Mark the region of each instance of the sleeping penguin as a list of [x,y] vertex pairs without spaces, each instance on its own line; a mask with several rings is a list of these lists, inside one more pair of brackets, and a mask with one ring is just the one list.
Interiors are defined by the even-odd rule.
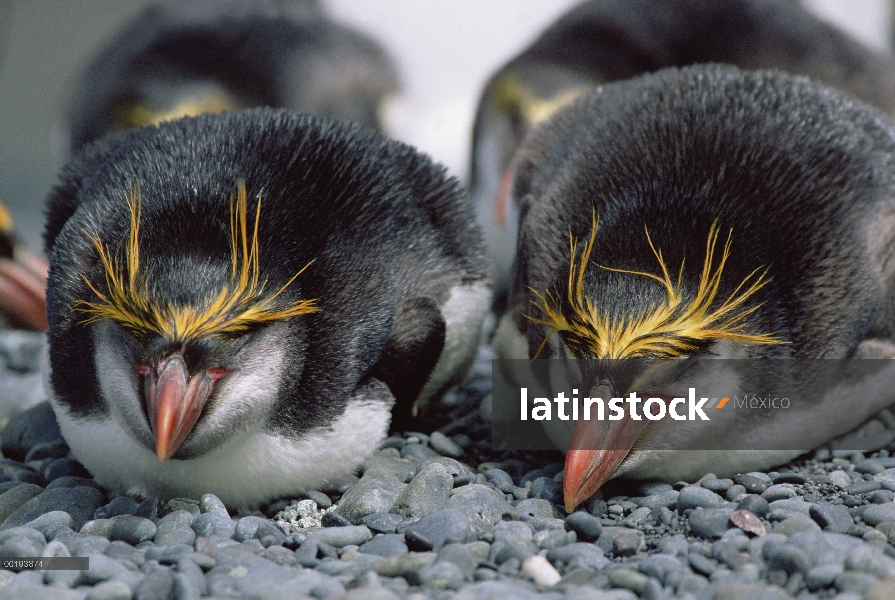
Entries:
[[421,153],[361,126],[273,109],[253,109],[176,120],[93,143],[69,163],[49,200],[45,245],[50,261],[47,297],[49,386],[60,429],[78,460],[106,487],[154,497],[195,497],[211,491],[232,507],[246,507],[324,485],[352,472],[386,435],[391,415],[404,420],[464,374],[476,351],[481,323],[490,304],[490,267],[471,207],[457,182]]
[[508,200],[511,158],[526,134],[579,95],[596,86],[668,67],[710,62],[731,64],[746,69],[781,69],[850,93],[890,115],[895,115],[895,62],[891,57],[870,50],[790,0],[674,0],[590,0],[571,10],[543,33],[532,45],[499,70],[488,82],[482,94],[474,125],[469,185],[495,266],[495,295],[498,309],[502,309],[516,248],[518,207]]
[[170,4],[149,6],[115,37],[85,68],[68,106],[72,151],[108,133],[185,116],[257,106],[282,107],[364,124],[379,129],[383,101],[398,90],[398,76],[391,59],[375,42],[360,33],[332,22],[314,0],[192,0]]
[[[895,128],[881,113],[847,95],[782,72],[750,72],[719,64],[670,69],[605,86],[582,96],[529,136],[518,153],[510,197],[521,207],[519,248],[508,310],[495,334],[499,355],[506,358],[675,359],[681,367],[694,357],[816,359],[895,358]],[[674,450],[644,449],[644,440],[668,436],[673,420],[633,422],[628,416],[600,433],[584,422],[570,432],[564,479],[565,504],[569,512],[614,475],[679,482],[711,471],[721,477],[779,465],[801,454],[801,450],[684,450],[719,422],[696,422]],[[840,411],[826,396],[807,420],[782,412],[770,420],[761,413],[726,411],[728,427],[723,433],[754,441],[755,449],[770,435],[784,435],[814,447],[850,429],[895,400],[890,390]],[[595,397],[610,398],[646,391],[627,384],[638,377],[603,376],[586,379],[584,388]],[[684,395],[698,375],[684,371],[671,382],[668,397]]]

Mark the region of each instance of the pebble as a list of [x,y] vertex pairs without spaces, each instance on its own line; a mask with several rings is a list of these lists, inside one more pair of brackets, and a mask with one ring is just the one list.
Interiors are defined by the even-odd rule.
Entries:
[[743,486],[748,493],[761,494],[771,485],[770,478],[766,481],[752,474],[742,474],[734,476],[733,481],[737,484]]
[[714,492],[703,487],[694,485],[685,487],[680,491],[677,500],[677,510],[681,513],[688,509],[700,508],[717,508],[721,503],[721,498]]
[[397,497],[391,512],[407,517],[421,517],[430,515],[438,511],[444,506],[451,494],[454,484],[453,478],[447,468],[438,463],[430,463],[423,467]]
[[429,438],[429,443],[432,449],[441,455],[453,458],[459,458],[463,456],[464,452],[462,448],[454,441],[438,431],[434,431]]
[[870,506],[861,513],[862,520],[869,525],[874,526],[886,521],[895,521],[895,503],[889,503]]
[[845,489],[852,485],[852,480],[845,472],[836,470],[828,474],[827,478],[830,483],[841,489]]
[[598,546],[591,543],[576,542],[564,546],[551,549],[547,551],[546,558],[552,563],[561,562],[565,564],[576,562],[583,566],[595,569],[600,569],[609,563],[609,559],[606,558],[602,549]]
[[599,518],[595,517],[584,511],[576,511],[567,516],[565,520],[565,527],[570,530],[575,531],[579,539],[583,541],[592,541],[598,539],[603,530],[602,525]]
[[78,530],[89,520],[93,517],[94,512],[103,504],[103,493],[94,487],[84,486],[73,488],[59,488],[45,491],[27,501],[12,512],[3,523],[2,528],[13,527],[27,523],[48,512],[62,510],[66,512],[72,517],[74,524],[72,528]]
[[561,575],[545,557],[538,555],[533,555],[524,560],[522,564],[522,573],[533,580],[535,584],[542,588],[551,587],[560,581]]
[[673,510],[678,507],[680,492],[673,489],[667,489],[648,496],[635,499],[637,505],[653,510],[657,510],[662,507],[666,507]]
[[143,541],[153,539],[157,532],[157,526],[150,520],[138,516],[127,515],[116,519],[112,527],[111,536],[112,540],[120,540],[132,545],[136,545]]
[[[504,515],[511,512],[513,508],[500,493],[484,485],[476,484],[470,484],[459,488],[455,492],[448,500],[445,506],[446,509],[458,511],[467,517],[469,524],[476,533],[480,534],[490,530],[493,526],[502,521]],[[535,500],[524,500],[519,503],[546,502]]]
[[772,533],[789,536],[804,531],[820,530],[818,524],[810,518],[802,515],[797,515],[786,519],[776,525],[772,529]]
[[694,535],[707,538],[720,538],[728,528],[731,514],[733,510],[726,508],[698,508],[689,515],[689,526]]
[[384,533],[394,533],[399,523],[404,519],[401,515],[397,515],[390,513],[375,513],[364,517],[362,523],[375,532]]
[[823,529],[835,533],[845,533],[855,524],[848,510],[843,505],[828,504],[819,504],[812,504],[809,508],[809,516]]
[[785,484],[775,484],[768,487],[765,491],[761,493],[761,497],[769,503],[780,500],[796,497],[798,495],[792,485],[783,483]]
[[748,510],[744,509],[738,509],[732,512],[729,521],[747,533],[751,533],[757,536],[763,536],[766,532],[764,525],[756,515]]
[[329,545],[338,548],[350,545],[360,545],[368,541],[372,538],[372,532],[365,526],[361,525],[359,526],[329,527],[315,531],[308,536],[318,541]]
[[236,525],[231,518],[212,512],[207,512],[196,516],[191,526],[198,537],[206,537],[215,536],[223,538],[231,538],[234,534]]
[[376,513],[389,512],[400,494],[407,485],[393,477],[379,477],[365,474],[357,483],[349,487],[341,499],[336,511],[354,524],[360,524],[365,516]]
[[396,557],[408,553],[408,547],[405,541],[405,535],[391,533],[380,535],[361,545],[358,550],[363,553],[386,557]]
[[457,510],[445,509],[423,518],[409,527],[405,533],[408,546],[414,550],[433,550],[438,551],[445,543],[458,542],[463,542],[473,531],[469,518],[463,513]]

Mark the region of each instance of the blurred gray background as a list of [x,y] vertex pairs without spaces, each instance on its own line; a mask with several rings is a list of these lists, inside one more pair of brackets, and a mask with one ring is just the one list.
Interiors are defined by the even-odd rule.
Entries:
[[[579,0],[323,0],[333,18],[361,30],[384,45],[396,61],[401,75],[404,94],[389,106],[385,123],[390,134],[427,152],[463,179],[466,175],[472,120],[480,91],[489,75],[533,40],[543,28]],[[8,205],[16,219],[22,236],[33,249],[40,249],[44,199],[55,180],[55,175],[67,158],[67,141],[62,116],[71,84],[88,59],[123,25],[151,2],[144,0],[0,0],[0,198]],[[832,21],[873,47],[889,50],[892,16],[892,0],[805,0],[805,4],[823,18]]]

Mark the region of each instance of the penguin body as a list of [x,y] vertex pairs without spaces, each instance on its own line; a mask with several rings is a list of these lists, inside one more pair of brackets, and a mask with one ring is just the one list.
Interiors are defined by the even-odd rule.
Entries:
[[507,199],[512,157],[527,134],[579,95],[596,86],[663,69],[701,63],[726,63],[746,69],[777,69],[807,77],[853,95],[891,115],[895,115],[895,60],[869,49],[817,18],[796,2],[785,0],[734,0],[726,2],[707,0],[592,0],[573,8],[542,34],[531,46],[499,70],[488,82],[482,94],[474,124],[469,186],[495,265],[495,294],[499,309],[508,288],[515,250],[518,207]]
[[191,496],[211,491],[231,506],[248,506],[325,484],[353,471],[386,434],[393,404],[396,418],[404,418],[463,375],[475,354],[480,326],[490,302],[490,272],[472,210],[458,184],[424,156],[367,129],[282,110],[256,109],[178,120],[95,143],[71,161],[49,201],[46,247],[51,263],[48,289],[49,341],[49,385],[60,428],[77,458],[106,486],[155,497]]
[[[895,356],[895,129],[881,113],[841,93],[780,72],[750,72],[716,64],[666,70],[589,91],[528,137],[516,159],[511,196],[521,209],[519,249],[508,311],[497,331],[498,354],[506,358],[561,358],[606,359],[687,357],[829,359]],[[709,471],[721,476],[774,466],[797,456],[800,451],[638,451],[640,436],[662,436],[661,421],[627,437],[623,453],[570,449],[566,460],[565,488],[568,511],[592,494],[604,481],[616,475],[676,481]],[[813,420],[788,423],[784,433],[819,444],[850,429],[894,399],[883,396],[835,418],[820,408]],[[730,432],[749,440],[777,431],[769,420],[731,412]],[[594,380],[589,384],[614,398],[635,390]],[[687,395],[684,380],[668,396]]]
[[259,106],[281,107],[359,123],[379,129],[381,104],[388,95],[396,93],[399,86],[396,70],[387,54],[372,40],[329,19],[314,0],[194,0],[167,5],[151,5],[102,50],[84,71],[70,102],[69,114],[72,150],[76,150],[90,141],[112,132],[184,116]]

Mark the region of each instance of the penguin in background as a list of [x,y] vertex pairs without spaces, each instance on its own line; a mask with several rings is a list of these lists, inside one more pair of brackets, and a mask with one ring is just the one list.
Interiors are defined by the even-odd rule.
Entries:
[[490,306],[490,268],[471,205],[457,181],[421,153],[361,126],[275,109],[255,109],[180,119],[96,142],[74,157],[49,200],[45,242],[50,261],[48,292],[48,387],[62,433],[77,459],[106,487],[154,497],[194,497],[211,491],[232,507],[251,507],[276,498],[316,488],[354,471],[386,435],[393,406],[396,420],[426,409],[431,399],[462,377],[475,356],[481,324]]
[[[719,64],[670,69],[603,86],[580,97],[529,136],[517,154],[510,193],[521,212],[518,256],[507,310],[494,338],[502,358],[665,359],[712,358],[787,358],[810,359],[895,358],[895,128],[883,114],[845,94],[783,72],[750,72]],[[805,450],[688,450],[687,439],[678,440],[677,450],[649,450],[644,442],[669,436],[669,420],[634,422],[627,416],[599,433],[586,421],[569,432],[564,478],[565,506],[570,512],[613,476],[672,481],[688,480],[710,471],[721,477],[778,466]],[[815,446],[851,429],[895,400],[885,393],[843,412],[825,398],[809,418],[792,419],[784,411],[771,421],[757,413],[729,411],[725,432],[754,442],[757,449],[768,435],[785,435]],[[581,394],[604,398],[623,397],[633,390],[612,374],[591,377]],[[699,373],[683,372],[660,397],[686,396],[687,387],[698,387]],[[690,431],[693,441],[705,433],[697,420]]]
[[572,9],[551,26],[529,47],[499,70],[487,83],[482,94],[474,123],[469,187],[495,266],[495,309],[502,310],[506,299],[516,248],[518,207],[508,200],[513,155],[526,135],[558,110],[592,87],[669,67],[703,63],[726,63],[746,69],[777,69],[803,76],[853,95],[888,114],[895,115],[895,61],[889,56],[873,51],[790,0],[734,0],[719,2],[712,0],[591,0]]
[[32,330],[44,330],[48,327],[45,309],[45,286],[48,267],[46,261],[29,250],[21,242],[16,234],[14,221],[7,207],[0,201],[0,314],[8,326]]
[[381,131],[381,112],[386,98],[398,92],[399,80],[393,61],[378,44],[364,35],[330,20],[315,0],[189,0],[185,2],[151,5],[129,24],[91,61],[78,81],[69,103],[70,145],[73,151],[106,134],[184,116],[259,106],[281,107],[363,124]]

